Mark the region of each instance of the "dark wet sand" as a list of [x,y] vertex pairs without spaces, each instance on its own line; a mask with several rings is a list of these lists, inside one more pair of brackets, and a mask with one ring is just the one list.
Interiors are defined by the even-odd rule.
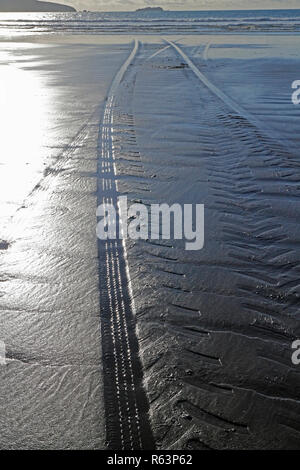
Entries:
[[[268,79],[265,59],[255,60],[256,80],[261,72],[260,111],[262,115],[264,92],[265,105],[261,128],[255,127],[220,101],[188,70],[179,66],[182,61],[171,49],[144,63],[158,47],[145,45],[120,93],[118,114],[120,125],[116,140],[120,192],[126,193],[133,202],[154,203],[205,203],[205,248],[198,252],[185,252],[183,242],[128,242],[128,254],[137,314],[138,333],[154,433],[158,447],[164,449],[294,449],[300,447],[299,420],[299,369],[291,363],[291,344],[300,335],[297,319],[299,300],[299,212],[298,208],[300,175],[297,151],[292,151],[299,126],[295,119],[296,111],[290,103],[289,91],[284,90],[286,98],[279,106],[275,99],[271,108],[270,94],[277,94],[283,75],[273,77],[271,92],[266,86]],[[199,58],[196,64],[213,79],[222,75],[223,59],[209,64]],[[263,130],[266,125],[281,129],[280,142],[270,139]],[[235,68],[231,70],[235,80],[243,80],[243,73],[233,60]],[[243,103],[253,113],[255,106],[251,96]],[[281,128],[279,119],[274,123],[273,114],[281,115]],[[124,121],[129,114],[133,121],[125,126]],[[244,58],[238,66],[243,67],[250,58]],[[279,70],[280,58],[272,66]],[[214,83],[222,88],[221,80]]]

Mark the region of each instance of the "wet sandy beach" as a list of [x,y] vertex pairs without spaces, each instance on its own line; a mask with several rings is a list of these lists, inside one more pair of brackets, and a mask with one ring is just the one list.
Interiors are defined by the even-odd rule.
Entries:
[[[64,36],[42,36],[2,42],[1,64],[4,68],[7,86],[23,80],[26,91],[34,97],[36,122],[26,123],[26,99],[7,100],[11,120],[5,120],[6,133],[0,144],[1,174],[0,331],[7,348],[7,365],[1,368],[1,449],[93,449],[155,446],[162,449],[297,449],[300,445],[299,408],[299,368],[291,363],[291,343],[300,336],[297,315],[299,299],[299,159],[297,153],[300,108],[291,104],[291,83],[297,79],[299,37],[290,35],[224,35],[169,36],[170,44],[159,36]],[[205,245],[202,251],[186,253],[183,241],[126,241],[125,246],[98,247],[96,233],[96,207],[103,198],[111,197],[126,194],[131,203],[205,204]],[[140,427],[151,428],[149,442],[131,431]],[[205,77],[211,88],[197,77],[184,57],[188,58]],[[122,76],[113,91],[110,86],[125,62]],[[103,162],[111,164],[110,172],[103,172]],[[25,127],[16,140],[21,119]],[[109,292],[115,292],[115,297],[109,305]],[[108,349],[115,343],[114,354]],[[123,298],[127,307],[121,310]]]

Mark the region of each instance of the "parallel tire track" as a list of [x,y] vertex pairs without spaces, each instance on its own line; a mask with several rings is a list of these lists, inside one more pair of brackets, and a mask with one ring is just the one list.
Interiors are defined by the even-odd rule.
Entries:
[[[126,251],[122,241],[116,240],[98,241],[101,321],[103,358],[107,443],[109,448],[117,450],[129,450],[150,449],[154,448],[150,426],[148,419],[148,404],[142,381],[143,375],[138,350],[138,343],[135,331],[135,322],[133,301],[130,294],[130,281],[126,264]],[[117,207],[119,193],[116,178],[115,152],[113,143],[114,121],[114,110],[118,89],[129,67],[138,52],[139,45],[136,41],[132,52],[115,77],[107,99],[100,136],[99,148],[100,152],[98,174],[98,204],[112,204]]]
[[[171,41],[165,40],[168,44],[172,46],[177,53],[185,60],[187,64],[193,72],[204,85],[216,96],[222,101],[237,114],[245,119],[254,126],[258,128],[265,136],[284,146],[288,146],[286,142],[282,143],[280,139],[278,139],[278,135],[271,129],[264,125],[252,114],[247,111],[231,98],[227,95],[210,81],[196,66],[193,62],[187,55],[178,45]],[[204,60],[208,59],[207,58],[207,53],[209,45],[204,49]]]

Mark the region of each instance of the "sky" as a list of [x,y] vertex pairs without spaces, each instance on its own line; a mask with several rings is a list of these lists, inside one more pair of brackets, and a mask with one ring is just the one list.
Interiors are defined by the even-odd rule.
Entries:
[[166,9],[173,10],[200,10],[223,9],[276,9],[280,8],[284,9],[289,8],[300,8],[300,0],[180,0],[98,0],[57,0],[58,3],[62,3],[73,6],[78,10],[105,11],[123,11],[134,10],[138,8],[150,6],[160,6]]

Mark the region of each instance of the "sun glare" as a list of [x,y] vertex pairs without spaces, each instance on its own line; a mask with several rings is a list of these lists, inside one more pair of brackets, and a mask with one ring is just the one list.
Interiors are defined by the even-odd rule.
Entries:
[[16,204],[20,204],[38,177],[38,173],[43,167],[42,149],[46,132],[48,111],[50,100],[46,93],[42,77],[35,71],[21,69],[15,64],[0,65],[0,127],[1,131],[0,146],[0,196],[1,212],[9,215]]

